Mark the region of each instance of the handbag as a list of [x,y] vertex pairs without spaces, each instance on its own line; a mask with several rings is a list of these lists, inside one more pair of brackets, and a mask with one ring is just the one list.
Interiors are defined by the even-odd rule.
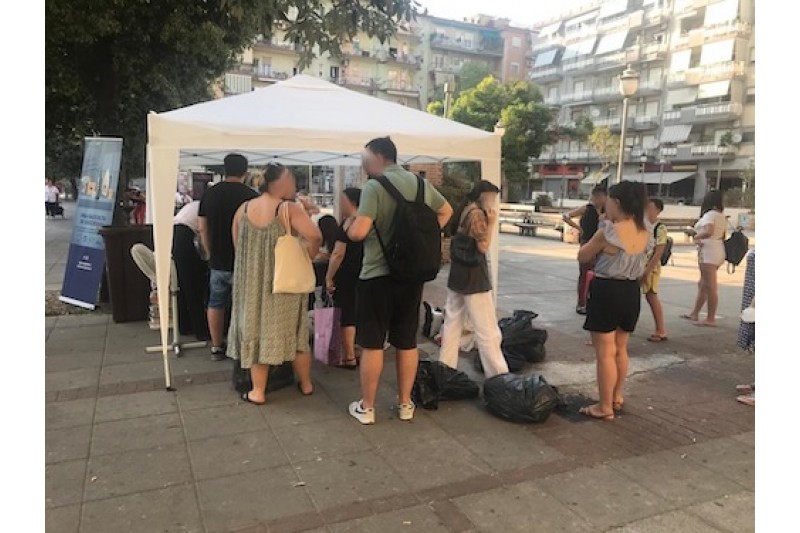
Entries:
[[478,250],[476,240],[466,233],[466,229],[463,224],[467,219],[471,211],[467,211],[464,215],[460,223],[459,230],[451,240],[450,249],[451,261],[458,263],[464,266],[468,266],[472,267],[476,266],[480,263],[481,255]]
[[341,309],[332,306],[330,302],[326,301],[325,307],[319,308],[314,311],[314,341],[313,346],[314,356],[317,361],[327,365],[340,365],[342,361],[341,328]]
[[286,234],[278,238],[274,252],[274,269],[273,294],[309,294],[315,290],[315,275],[311,259],[308,252],[299,239],[292,234],[288,210],[288,203],[283,203],[279,209],[279,215]]

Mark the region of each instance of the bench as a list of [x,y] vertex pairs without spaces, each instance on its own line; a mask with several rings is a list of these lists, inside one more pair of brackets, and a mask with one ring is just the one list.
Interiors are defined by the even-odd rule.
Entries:
[[528,206],[517,204],[501,204],[498,220],[499,226],[502,231],[502,224],[515,225],[519,223],[524,223],[527,216],[534,212],[533,206]]
[[519,230],[519,234],[523,236],[527,236],[536,237],[538,228],[550,229],[559,232],[563,234],[565,225],[561,216],[552,214],[540,213],[534,213],[527,216],[522,222],[518,222],[514,224]]
[[663,218],[658,221],[662,223],[666,226],[668,232],[680,232],[684,233],[687,243],[694,230],[694,227],[698,220],[697,218]]

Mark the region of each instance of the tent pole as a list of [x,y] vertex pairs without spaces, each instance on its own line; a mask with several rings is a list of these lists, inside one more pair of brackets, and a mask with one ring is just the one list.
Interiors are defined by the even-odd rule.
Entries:
[[340,196],[344,189],[344,180],[345,168],[342,166],[336,166],[334,176],[334,190],[333,192],[334,196],[333,200],[334,212],[334,216],[337,220],[341,220],[341,213]]

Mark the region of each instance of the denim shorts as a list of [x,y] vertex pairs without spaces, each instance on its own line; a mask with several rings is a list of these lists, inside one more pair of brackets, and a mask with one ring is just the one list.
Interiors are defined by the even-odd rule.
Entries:
[[225,309],[230,306],[232,293],[232,280],[233,272],[218,270],[210,269],[209,296],[208,307],[214,309]]

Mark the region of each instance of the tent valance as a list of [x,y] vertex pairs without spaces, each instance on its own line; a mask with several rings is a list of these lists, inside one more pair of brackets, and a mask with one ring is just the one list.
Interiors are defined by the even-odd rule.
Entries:
[[682,180],[696,177],[696,173],[692,172],[664,172],[662,178],[662,173],[658,172],[645,172],[644,174],[640,173],[636,174],[624,175],[622,179],[637,182],[642,182],[646,184],[657,184],[662,183],[665,185],[670,185]]

